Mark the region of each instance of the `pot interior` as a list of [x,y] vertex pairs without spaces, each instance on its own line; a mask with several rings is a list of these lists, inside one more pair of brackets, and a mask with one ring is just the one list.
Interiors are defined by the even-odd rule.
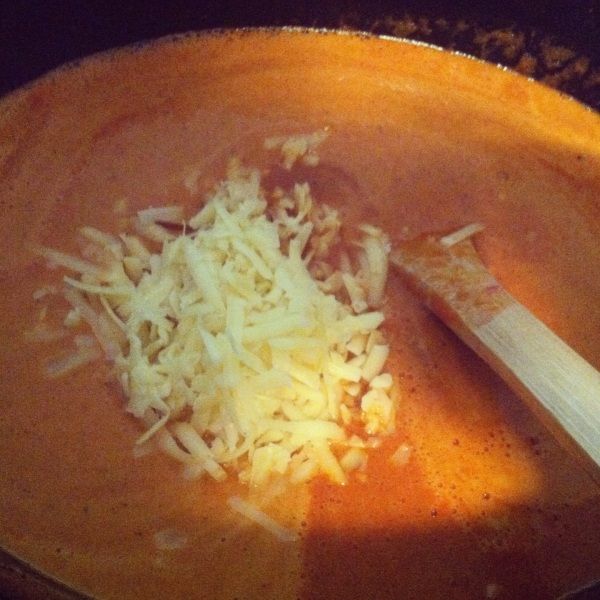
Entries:
[[[300,534],[300,542],[284,544],[229,511],[226,498],[247,491],[234,482],[185,481],[175,465],[159,452],[135,459],[131,452],[139,427],[124,411],[107,365],[85,367],[66,379],[47,381],[40,367],[61,344],[31,344],[22,336],[50,300],[34,300],[32,294],[48,281],[48,272],[30,249],[41,244],[74,252],[76,229],[88,224],[113,233],[120,230],[114,204],[125,198],[129,209],[180,203],[190,214],[222,174],[231,155],[268,171],[274,158],[263,149],[263,138],[330,128],[317,168],[299,168],[294,175],[309,182],[317,199],[338,207],[346,223],[369,222],[384,228],[396,241],[427,231],[448,230],[476,221],[486,225],[477,245],[485,263],[505,287],[586,359],[600,367],[600,206],[600,122],[594,113],[548,89],[475,60],[408,43],[347,34],[281,30],[232,32],[175,38],[99,56],[47,76],[0,102],[0,198],[3,228],[0,276],[5,289],[0,316],[3,408],[0,420],[0,543],[5,550],[78,591],[98,597],[331,598],[552,598],[600,575],[600,489],[553,440],[506,386],[391,276],[385,309],[386,329],[393,345],[390,363],[399,391],[397,432],[371,453],[366,476],[340,488],[320,479],[279,496],[266,510]],[[188,542],[182,549],[158,550],[153,534],[166,529],[185,533]],[[412,447],[411,460],[400,468],[388,460],[402,442]],[[194,190],[184,184],[195,173]]]

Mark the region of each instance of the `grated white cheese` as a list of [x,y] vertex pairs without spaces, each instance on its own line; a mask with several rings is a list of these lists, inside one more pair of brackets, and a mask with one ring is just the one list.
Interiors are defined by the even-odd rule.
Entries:
[[283,165],[286,169],[290,170],[297,160],[301,159],[305,165],[314,167],[319,164],[319,156],[316,151],[319,146],[326,140],[329,135],[329,130],[326,128],[310,134],[304,134],[289,136],[276,136],[266,139],[264,143],[265,149],[271,150],[279,148],[283,159]]
[[[383,371],[390,349],[378,329],[385,316],[376,309],[383,301],[389,244],[379,228],[363,227],[356,273],[349,256],[344,254],[339,269],[325,259],[339,240],[340,218],[335,210],[314,203],[308,184],[295,185],[289,194],[280,191],[270,207],[256,170],[246,169],[233,161],[226,180],[220,183],[201,210],[185,223],[179,207],[150,208],[139,212],[134,225],[139,234],[162,245],[154,254],[135,234],[109,235],[92,228],[83,228],[85,260],[45,248],[39,251],[51,262],[75,273],[65,278],[65,297],[72,307],[66,322],[76,328],[79,319],[88,324],[108,360],[112,361],[127,399],[127,410],[145,423],[147,429],[137,442],[141,444],[157,434],[160,449],[184,465],[184,477],[193,478],[206,474],[220,481],[235,471],[242,482],[262,486],[275,474],[299,483],[322,473],[341,485],[347,481],[347,473],[366,464],[367,455],[345,431],[347,424],[362,422],[367,435],[387,434],[394,429],[395,405],[388,394],[392,377]],[[54,375],[92,356],[93,349],[82,345],[79,358],[57,366]],[[164,223],[183,225],[179,236]],[[328,292],[326,281],[338,283]],[[322,141],[318,135],[308,145]]]
[[412,448],[406,443],[402,443],[390,457],[390,462],[396,466],[402,466],[406,465],[409,461],[412,454]]
[[23,335],[26,340],[34,343],[41,342],[51,342],[63,339],[68,336],[68,330],[53,328],[43,321],[40,321],[34,325],[34,327],[23,332]]
[[178,550],[186,546],[188,542],[188,538],[186,534],[174,529],[165,529],[154,533],[154,539],[155,545],[158,550],[168,550],[166,551]]
[[98,360],[101,356],[100,351],[96,348],[79,348],[78,350],[66,356],[51,361],[46,364],[46,372],[49,378],[57,378],[65,375],[84,365]]
[[271,533],[283,542],[295,542],[298,538],[297,534],[293,531],[282,526],[274,520],[268,515],[253,504],[248,502],[237,496],[231,496],[227,501],[229,506],[234,510],[245,517],[259,525]]
[[443,246],[448,247],[452,246],[484,230],[484,226],[480,223],[472,223],[453,232],[441,238],[440,242]]
[[58,293],[56,286],[50,285],[45,285],[40,288],[34,291],[32,295],[32,298],[37,301],[40,300],[49,295],[53,295]]

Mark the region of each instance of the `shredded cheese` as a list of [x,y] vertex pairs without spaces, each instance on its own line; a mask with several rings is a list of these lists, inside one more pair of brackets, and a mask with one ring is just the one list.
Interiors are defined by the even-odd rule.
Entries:
[[[379,228],[363,227],[355,267],[345,252],[338,264],[327,259],[339,240],[341,221],[336,210],[314,203],[308,184],[297,184],[287,193],[279,189],[270,200],[261,186],[260,173],[232,161],[228,174],[198,213],[185,223],[179,206],[143,209],[134,220],[135,234],[110,235],[87,226],[80,232],[87,243],[80,259],[45,247],[39,250],[51,265],[66,268],[64,296],[72,308],[64,322],[72,329],[88,324],[105,356],[113,364],[127,400],[127,410],[147,426],[138,445],[156,437],[161,450],[183,464],[185,478],[207,475],[221,481],[234,471],[245,484],[264,485],[274,474],[301,483],[320,473],[343,485],[351,472],[365,466],[368,454],[345,429],[350,423],[362,424],[367,435],[387,434],[394,429],[395,405],[388,393],[392,385],[391,375],[383,371],[390,350],[379,328],[385,317],[378,309],[383,304],[389,242]],[[53,377],[95,358],[98,350],[80,341],[79,354],[52,366]],[[324,138],[323,134],[289,144],[272,139],[269,146],[310,154]],[[231,507],[273,529],[263,517],[236,499]]]
[[188,537],[183,533],[174,529],[165,529],[154,533],[154,539],[155,545],[158,550],[168,550],[166,551],[178,550],[184,547],[188,542]]
[[283,166],[289,171],[299,158],[307,166],[313,167],[319,165],[319,156],[316,151],[322,142],[326,140],[329,134],[328,128],[309,134],[304,134],[289,136],[276,136],[266,139],[264,145],[266,149],[271,150],[279,148],[283,159]]
[[412,454],[412,448],[406,443],[402,443],[390,457],[390,462],[396,466],[402,466],[406,465],[409,461]]
[[440,243],[446,247],[450,247],[484,230],[484,225],[477,223],[472,223],[453,232],[441,238]]
[[248,502],[237,496],[233,496],[228,499],[228,505],[234,510],[245,517],[259,525],[271,533],[280,540],[284,542],[292,542],[297,541],[298,537],[295,532],[282,526],[263,511],[253,504]]

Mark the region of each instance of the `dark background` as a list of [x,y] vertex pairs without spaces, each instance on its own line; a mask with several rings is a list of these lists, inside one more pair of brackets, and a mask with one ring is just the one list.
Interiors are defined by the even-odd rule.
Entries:
[[99,51],[173,33],[221,27],[290,25],[353,29],[412,38],[455,49],[506,65],[573,95],[596,109],[600,109],[600,0],[507,0],[498,2],[478,0],[408,0],[402,1],[300,0],[279,2],[218,0],[127,1],[73,0],[0,0],[0,95],[9,91],[68,61]]

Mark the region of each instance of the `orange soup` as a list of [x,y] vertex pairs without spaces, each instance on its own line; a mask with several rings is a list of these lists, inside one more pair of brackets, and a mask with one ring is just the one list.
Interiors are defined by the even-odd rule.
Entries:
[[[600,366],[600,147],[600,119],[580,106],[526,80],[478,62],[410,44],[339,34],[269,31],[187,37],[98,57],[44,78],[0,102],[0,195],[2,227],[0,273],[4,290],[1,315],[2,409],[0,416],[0,546],[38,570],[80,592],[101,598],[554,598],[600,576],[600,489],[573,459],[562,450],[505,384],[390,275],[384,308],[386,332],[392,349],[388,365],[398,383],[399,399],[396,432],[370,454],[366,475],[340,487],[320,478],[282,494],[268,506],[269,515],[300,534],[297,542],[284,543],[227,507],[228,496],[248,493],[238,482],[185,481],[177,465],[158,452],[135,458],[132,449],[141,429],[123,409],[123,399],[106,364],[96,363],[61,379],[47,379],[43,367],[65,341],[32,344],[24,336],[45,309],[50,323],[60,315],[61,298],[32,296],[43,285],[60,282],[62,271],[49,272],[30,249],[40,244],[75,253],[77,228],[87,224],[115,234],[121,230],[115,205],[124,200],[129,210],[181,203],[189,216],[222,173],[229,156],[267,170],[273,158],[262,149],[264,138],[331,128],[317,167],[298,169],[317,200],[338,207],[348,228],[367,221],[386,230],[393,240],[407,239],[425,231],[447,231],[475,221],[486,225],[477,245],[484,262],[506,288],[594,366]],[[154,534],[167,531],[186,539],[181,548],[158,548]],[[401,443],[411,449],[404,465],[389,460]],[[196,172],[194,190],[184,183]]]

